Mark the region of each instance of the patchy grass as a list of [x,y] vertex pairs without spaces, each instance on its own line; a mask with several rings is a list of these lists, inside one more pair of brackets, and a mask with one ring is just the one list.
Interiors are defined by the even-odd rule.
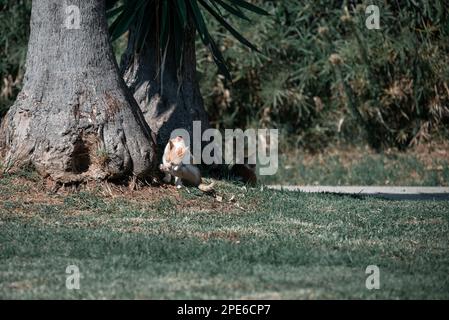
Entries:
[[262,177],[263,182],[269,184],[302,185],[380,185],[403,186],[449,186],[449,143],[436,143],[434,144],[422,145],[403,153],[396,150],[388,150],[382,153],[377,153],[368,148],[356,147],[345,147],[339,146],[334,149],[330,149],[317,154],[304,153],[300,151],[293,152],[281,155],[279,159],[279,169],[276,175]]
[[[38,179],[31,173],[3,176],[0,180],[0,299],[48,298],[241,298],[245,299],[360,298],[442,298],[449,299],[449,204],[445,202],[399,202],[380,199],[294,193],[247,188],[217,181],[218,199],[192,189],[177,190],[171,187],[143,187],[133,192],[124,187],[107,185],[90,187],[74,192],[62,190],[52,194],[51,185]],[[365,287],[365,270],[368,265],[377,265],[380,269],[381,289],[369,291]],[[77,264],[81,272],[80,290],[68,290],[65,286],[67,265]]]

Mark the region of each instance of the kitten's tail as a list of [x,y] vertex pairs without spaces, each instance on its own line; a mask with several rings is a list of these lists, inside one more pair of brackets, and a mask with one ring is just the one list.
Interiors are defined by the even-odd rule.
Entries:
[[208,193],[213,191],[214,189],[214,187],[215,183],[213,182],[209,184],[200,183],[197,188],[203,192]]

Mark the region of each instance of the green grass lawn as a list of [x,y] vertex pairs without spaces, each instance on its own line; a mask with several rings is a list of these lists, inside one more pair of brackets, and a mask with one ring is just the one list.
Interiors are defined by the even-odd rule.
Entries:
[[[173,188],[144,188],[132,192],[119,187],[100,187],[78,192],[62,191],[55,195],[45,189],[46,185],[31,172],[13,176],[3,176],[0,180],[0,299],[54,298],[157,298],[255,298],[259,299],[374,298],[449,298],[449,202],[404,202],[330,195],[317,195],[243,188],[229,183],[218,182],[216,187],[221,201],[192,189],[185,189],[179,192]],[[365,288],[365,270],[368,265],[377,265],[380,269],[380,290],[370,290]],[[81,273],[80,290],[68,290],[65,286],[67,265],[77,265]]]
[[329,150],[316,154],[309,154],[303,151],[298,151],[291,153],[281,154],[279,160],[279,168],[276,175],[262,177],[263,183],[272,184],[315,185],[380,185],[403,186],[449,186],[449,146],[447,143],[427,146],[421,146],[417,149],[404,152],[393,151],[378,153],[363,147],[355,147],[344,149],[338,148]]

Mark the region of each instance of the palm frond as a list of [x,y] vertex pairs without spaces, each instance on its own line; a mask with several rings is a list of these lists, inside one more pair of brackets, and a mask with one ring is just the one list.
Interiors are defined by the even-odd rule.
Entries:
[[240,42],[247,47],[254,51],[259,51],[257,47],[250,42],[229,23],[219,8],[229,14],[248,21],[249,19],[244,12],[244,10],[263,15],[268,15],[268,12],[244,0],[121,0],[106,0],[108,17],[115,17],[110,26],[111,41],[115,40],[128,31],[131,26],[136,26],[135,47],[136,54],[143,48],[143,44],[151,31],[152,24],[147,21],[153,21],[152,15],[156,14],[158,18],[156,29],[160,31],[159,38],[161,51],[167,47],[170,40],[175,41],[175,54],[178,66],[182,65],[182,51],[184,47],[184,36],[189,19],[192,19],[194,26],[206,48],[211,52],[213,59],[221,73],[229,79],[231,78],[226,62],[219,48],[209,32],[204,13],[208,13],[215,19]]

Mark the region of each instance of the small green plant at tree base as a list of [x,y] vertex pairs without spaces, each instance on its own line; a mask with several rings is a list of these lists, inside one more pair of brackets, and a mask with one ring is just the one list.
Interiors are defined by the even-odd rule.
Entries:
[[101,148],[97,149],[97,158],[100,165],[101,166],[106,166],[109,160],[109,157],[107,152],[104,148]]

